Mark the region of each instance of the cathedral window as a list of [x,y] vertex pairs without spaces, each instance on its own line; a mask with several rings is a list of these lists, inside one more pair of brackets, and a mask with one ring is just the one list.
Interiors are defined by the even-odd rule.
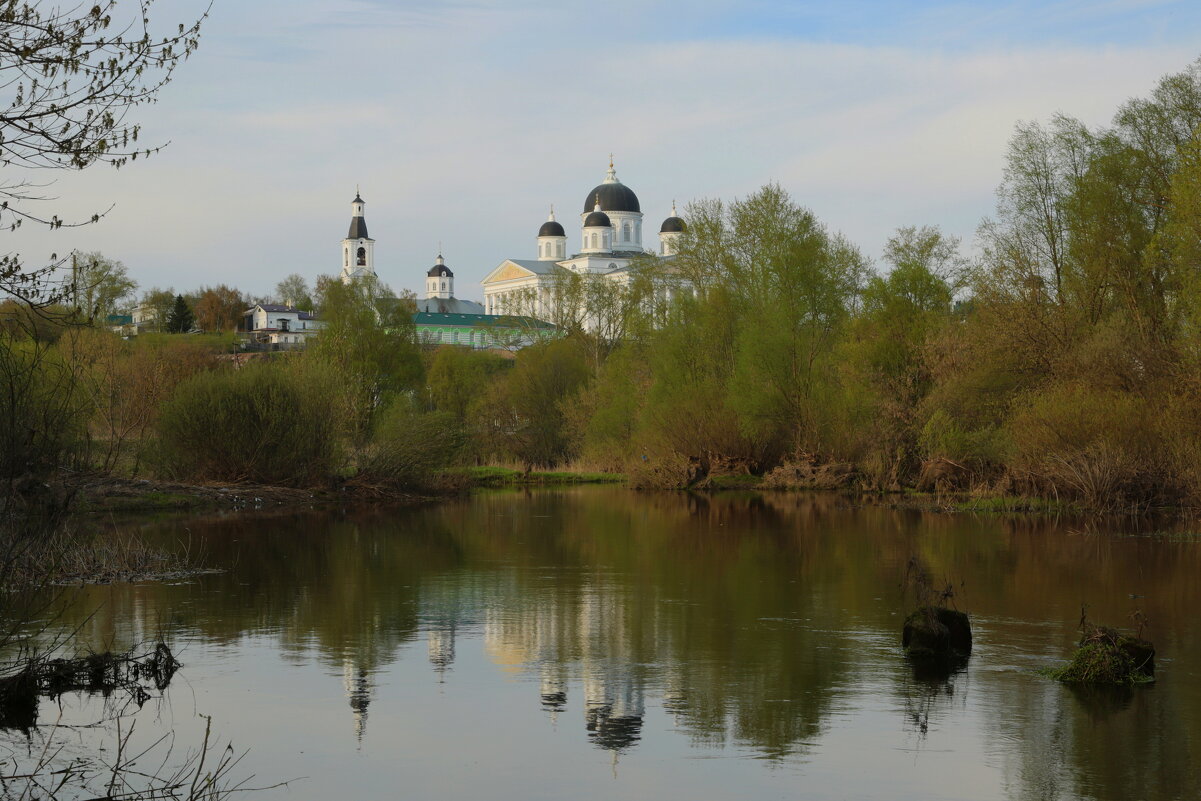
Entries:
[[447,284],[444,280],[441,283],[441,290],[444,291],[447,289]]
[[366,262],[366,251],[364,247],[359,247],[357,251],[357,266],[365,266]]
[[624,224],[623,231],[623,240],[629,242],[631,237],[631,226],[628,222]]

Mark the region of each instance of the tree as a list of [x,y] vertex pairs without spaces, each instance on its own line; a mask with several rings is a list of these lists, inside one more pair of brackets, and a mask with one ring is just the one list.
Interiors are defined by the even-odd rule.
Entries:
[[492,385],[488,394],[480,403],[478,413],[487,437],[496,450],[522,463],[529,470],[537,466],[552,466],[569,457],[570,438],[563,405],[587,380],[589,371],[579,341],[562,337],[528,347],[518,353],[515,368],[501,380]]
[[100,320],[124,307],[133,299],[138,284],[128,276],[126,267],[119,261],[109,259],[97,252],[72,254],[72,281],[73,305],[87,320]]
[[166,318],[165,329],[166,333],[188,333],[194,325],[194,315],[186,300],[180,295],[176,295],[174,303]]
[[139,305],[153,322],[151,326],[155,331],[165,331],[166,322],[175,303],[176,293],[171,289],[160,289],[156,287],[149,290],[143,294]]
[[216,332],[236,329],[248,304],[239,291],[226,285],[222,284],[215,287],[202,287],[195,302],[195,314],[198,327],[205,332]]
[[883,255],[885,260],[896,269],[901,267],[920,268],[941,281],[953,291],[964,286],[967,280],[967,261],[959,254],[960,238],[943,234],[937,226],[908,226],[900,228],[886,243]]
[[[0,82],[14,97],[0,111],[0,163],[11,169],[82,169],[104,161],[116,167],[157,152],[162,146],[140,146],[140,125],[127,119],[132,108],[154,101],[159,91],[172,79],[175,69],[198,47],[200,26],[208,14],[165,35],[151,30],[151,7],[155,0],[138,0],[138,12],[120,17],[115,0],[61,7],[47,2],[11,0],[0,6]],[[51,304],[71,293],[71,286],[54,279],[63,262],[53,255],[48,265],[27,269],[19,255],[11,253],[0,257],[0,290],[35,304]],[[47,199],[39,193],[47,185],[22,176],[6,177],[0,186],[0,227],[13,230],[27,220],[55,227],[95,223],[105,212],[95,213],[90,219],[69,223],[54,214],[30,212],[29,203]]]
[[509,367],[511,363],[508,359],[489,353],[456,346],[442,346],[435,351],[430,361],[426,376],[426,385],[430,405],[436,410],[448,413],[461,421],[466,419],[471,404],[483,396],[494,377],[498,372]]
[[314,343],[306,348],[306,356],[337,371],[344,392],[342,413],[354,436],[364,437],[370,430],[375,412],[395,395],[417,388],[421,377],[421,363],[416,341],[413,314],[415,306],[411,296],[394,297],[390,289],[373,277],[361,277],[347,284],[334,277],[322,276],[317,283],[318,307],[323,326]]
[[312,310],[314,306],[309,287],[304,277],[296,273],[289,275],[279,282],[275,289],[275,300],[280,303],[288,304],[303,310]]

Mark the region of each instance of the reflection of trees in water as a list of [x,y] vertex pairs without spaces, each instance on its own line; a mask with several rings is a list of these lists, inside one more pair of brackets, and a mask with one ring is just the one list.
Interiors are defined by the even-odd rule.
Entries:
[[[1152,633],[1164,654],[1198,649],[1191,626],[1201,554],[1197,543],[1066,535],[1048,524],[878,508],[847,510],[842,499],[802,493],[736,497],[643,494],[590,488],[580,491],[490,495],[413,511],[224,520],[204,527],[206,548],[215,563],[237,564],[231,573],[204,579],[211,591],[180,621],[213,640],[231,642],[248,634],[273,636],[298,659],[312,653],[363,678],[363,710],[370,695],[370,676],[387,666],[405,644],[424,634],[430,665],[441,677],[454,667],[456,635],[482,625],[487,655],[507,670],[533,671],[539,682],[537,700],[555,718],[567,709],[572,686],[582,686],[585,724],[594,743],[612,745],[656,695],[680,731],[703,745],[739,744],[776,758],[798,752],[821,734],[834,692],[855,682],[857,670],[906,670],[902,660],[865,652],[850,633],[867,630],[898,637],[899,578],[909,557],[917,553],[936,575],[964,581],[963,607],[978,619],[989,620],[994,645],[1016,635],[1006,620],[1042,621],[1063,609],[1064,624],[1021,633],[1025,653],[1067,654],[1080,599],[1088,598],[1099,620],[1121,620],[1129,610],[1127,592],[1148,593],[1144,607],[1161,629]],[[1201,720],[1201,696],[1165,681],[1151,692],[1172,694],[1173,702],[1130,706],[1084,732],[1089,719],[1069,692],[1038,679],[1016,681],[1017,667],[987,674],[988,693],[977,692],[973,704],[986,706],[1003,751],[1020,742],[1018,762],[1006,767],[1014,787],[1059,789],[1130,768],[1118,755],[1126,747],[1147,764],[1158,764],[1157,753],[1170,754],[1174,765],[1192,765],[1193,749],[1181,732],[1183,720]],[[134,617],[150,630],[172,605],[174,589],[148,586],[109,591],[113,598],[87,626],[101,642]],[[914,715],[930,726],[963,696],[967,673],[940,687],[912,685]],[[1068,753],[1080,775],[1069,781],[1055,763]],[[1172,768],[1168,779],[1191,777],[1193,768]],[[1132,731],[1144,739],[1131,747],[1120,734]],[[1133,717],[1158,715],[1154,724]]]
[[909,669],[904,675],[900,691],[903,701],[907,728],[915,735],[919,745],[925,741],[931,726],[947,715],[953,704],[963,708],[966,704],[967,689],[969,685],[967,669],[969,657],[956,656],[944,659],[906,659]]

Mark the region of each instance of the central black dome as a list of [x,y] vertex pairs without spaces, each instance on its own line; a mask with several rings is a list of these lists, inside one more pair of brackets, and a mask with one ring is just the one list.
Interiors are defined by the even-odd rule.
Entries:
[[583,211],[585,213],[592,211],[599,199],[600,206],[602,211],[634,212],[640,212],[640,205],[637,196],[630,188],[619,182],[606,182],[595,187],[586,198]]
[[429,277],[453,277],[452,271],[444,265],[437,264],[430,268],[426,275]]

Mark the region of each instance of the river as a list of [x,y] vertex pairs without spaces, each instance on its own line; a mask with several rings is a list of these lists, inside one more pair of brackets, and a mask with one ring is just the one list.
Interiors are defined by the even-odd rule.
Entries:
[[[86,587],[59,619],[93,647],[125,646],[167,634],[184,666],[164,696],[137,715],[144,732],[174,729],[181,744],[194,738],[210,715],[214,732],[248,753],[238,768],[261,784],[295,780],[252,797],[267,799],[666,799],[1179,799],[1201,793],[1201,537],[1187,529],[893,510],[822,495],[793,494],[692,496],[585,487],[563,490],[488,492],[421,508],[218,517],[138,524],[147,538],[186,545],[222,572],[177,582]],[[1117,693],[1086,693],[1050,681],[1036,672],[1071,655],[1082,603],[1094,621],[1127,627],[1136,608],[1151,622],[1145,633],[1159,649],[1157,684]],[[948,676],[917,673],[899,650],[906,566],[913,557],[956,588],[955,604],[972,616],[976,647],[965,668]],[[42,721],[56,719],[57,705],[42,701]],[[85,715],[82,699],[67,714]]]

